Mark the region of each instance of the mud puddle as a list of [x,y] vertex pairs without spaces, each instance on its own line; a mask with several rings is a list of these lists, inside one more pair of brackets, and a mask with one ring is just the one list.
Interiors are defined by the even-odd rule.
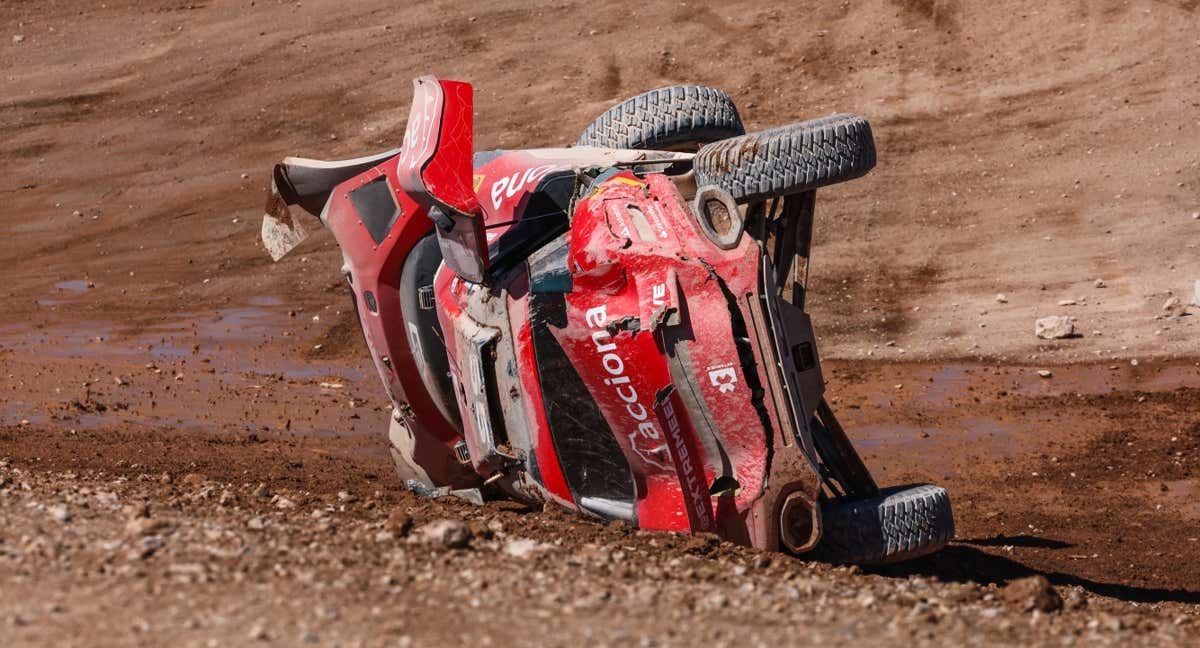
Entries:
[[205,313],[186,314],[149,325],[96,320],[52,322],[45,325],[12,324],[0,327],[0,351],[19,377],[0,403],[0,424],[48,425],[68,432],[118,425],[135,428],[168,427],[185,431],[255,432],[269,429],[315,437],[364,434],[378,430],[388,414],[373,392],[358,393],[373,373],[366,358],[351,361],[300,359],[301,352],[323,324],[308,318],[291,317],[278,296],[251,296],[246,303]]

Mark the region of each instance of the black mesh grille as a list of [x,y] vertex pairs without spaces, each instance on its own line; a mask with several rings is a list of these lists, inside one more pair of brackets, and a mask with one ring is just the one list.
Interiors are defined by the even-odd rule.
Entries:
[[575,498],[590,497],[632,503],[636,496],[631,470],[609,426],[587,388],[550,329],[552,325],[558,327],[565,326],[565,300],[562,294],[535,294],[530,294],[532,335],[545,411],[556,451],[566,480]]

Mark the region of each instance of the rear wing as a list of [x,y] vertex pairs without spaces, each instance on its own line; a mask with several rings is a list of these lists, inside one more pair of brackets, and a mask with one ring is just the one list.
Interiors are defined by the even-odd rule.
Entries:
[[414,95],[402,147],[379,155],[338,162],[288,158],[274,168],[261,233],[264,246],[276,262],[302,242],[308,234],[289,209],[289,205],[298,205],[314,215],[323,210],[333,189],[339,184],[397,155],[397,175],[401,191],[407,194],[433,222],[445,263],[462,279],[475,283],[486,282],[489,260],[481,209],[472,185],[473,165],[473,92],[470,84],[425,76],[414,80]]
[[484,283],[487,278],[488,252],[481,209],[472,185],[473,163],[473,91],[469,83],[439,80],[431,75],[414,79],[414,96],[397,169],[401,189],[426,210],[427,215],[434,223],[444,261],[460,278],[473,283]]

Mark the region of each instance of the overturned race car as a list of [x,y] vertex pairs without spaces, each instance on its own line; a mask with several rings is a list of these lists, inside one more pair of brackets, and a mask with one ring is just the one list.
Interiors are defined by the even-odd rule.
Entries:
[[264,245],[277,261],[306,236],[293,204],[318,218],[337,238],[362,331],[393,406],[388,438],[397,469],[408,488],[429,498],[452,494],[473,501],[505,496],[535,505],[550,502],[598,519],[621,520],[640,529],[714,534],[736,543],[846,563],[881,564],[936,552],[954,536],[948,493],[930,484],[879,489],[824,398],[824,382],[811,321],[804,310],[816,188],[862,176],[875,165],[875,152],[869,124],[846,113],[746,135],[732,99],[712,87],[678,86],[641,94],[606,111],[569,148],[474,152],[473,98],[470,84],[424,77],[414,81],[414,98],[401,149],[339,163],[289,157],[275,167],[262,234]]

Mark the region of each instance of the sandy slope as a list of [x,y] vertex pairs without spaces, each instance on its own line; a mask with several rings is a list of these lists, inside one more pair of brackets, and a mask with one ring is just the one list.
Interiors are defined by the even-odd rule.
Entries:
[[[866,114],[876,127],[881,163],[871,177],[821,193],[813,304],[828,353],[851,357],[889,340],[916,354],[1046,356],[1056,360],[1194,352],[1195,318],[1161,319],[1168,294],[1190,296],[1200,239],[1200,134],[1198,17],[1191,2],[962,3],[918,0],[829,3],[644,4],[604,8],[552,3],[427,3],[408,8],[385,2],[157,5],[111,3],[79,14],[74,4],[7,4],[0,22],[25,42],[4,44],[6,96],[0,103],[4,219],[0,221],[7,292],[22,316],[41,317],[33,303],[56,280],[88,276],[98,285],[90,303],[105,310],[129,311],[129,293],[157,308],[213,303],[250,288],[324,302],[319,286],[334,275],[332,242],[320,237],[307,250],[316,263],[304,268],[299,259],[271,268],[257,248],[253,231],[269,163],[287,153],[343,158],[399,142],[413,75],[432,72],[476,83],[480,147],[536,146],[569,143],[592,116],[625,96],[670,83],[707,83],[732,92],[752,129],[843,110]],[[1034,318],[1051,312],[1076,316],[1084,339],[1043,346],[1031,335]]]

